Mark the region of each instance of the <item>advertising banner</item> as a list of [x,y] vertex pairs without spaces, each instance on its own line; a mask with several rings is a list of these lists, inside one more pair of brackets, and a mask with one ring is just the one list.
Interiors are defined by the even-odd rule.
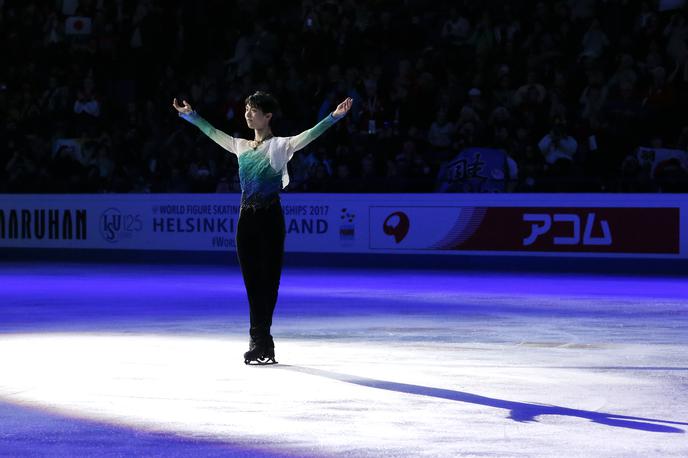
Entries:
[[[281,197],[287,233],[286,250],[292,252],[337,253],[431,253],[447,255],[478,254],[561,256],[619,256],[669,258],[688,258],[688,242],[686,234],[688,197],[682,195],[500,194],[296,194],[284,193]],[[114,249],[193,251],[234,251],[236,230],[240,213],[239,194],[135,194],[119,195],[0,195],[0,247],[11,248]]]
[[594,207],[587,208],[537,207],[371,207],[371,248],[405,250],[412,249],[547,252],[587,252],[679,254],[679,208],[616,208]]

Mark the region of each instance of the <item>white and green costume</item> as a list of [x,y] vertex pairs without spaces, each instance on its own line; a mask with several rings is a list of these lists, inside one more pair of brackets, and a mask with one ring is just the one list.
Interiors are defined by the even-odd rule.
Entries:
[[312,128],[292,137],[271,137],[253,149],[253,142],[228,135],[216,129],[195,112],[179,115],[195,125],[211,139],[238,158],[240,181],[242,190],[241,209],[236,232],[236,248],[249,302],[250,320],[250,339],[249,351],[244,356],[246,364],[252,361],[274,361],[274,342],[270,333],[272,318],[277,300],[282,267],[286,229],[279,194],[280,190],[289,184],[287,164],[295,152],[303,148],[334,124],[338,120],[331,114]]
[[289,182],[287,164],[295,152],[305,147],[340,119],[331,114],[326,117],[313,127],[297,135],[289,137],[273,137],[267,140],[254,149],[251,141],[233,137],[215,128],[203,118],[194,111],[188,114],[179,114],[182,118],[195,125],[210,138],[226,150],[236,155],[238,159],[240,180],[242,192],[242,206],[255,207],[262,207],[278,198],[279,191],[287,186]]

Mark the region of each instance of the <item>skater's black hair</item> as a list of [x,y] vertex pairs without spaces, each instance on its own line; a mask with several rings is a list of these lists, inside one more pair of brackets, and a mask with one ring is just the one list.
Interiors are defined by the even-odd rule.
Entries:
[[279,103],[275,97],[271,94],[266,92],[260,91],[256,91],[255,93],[249,96],[245,100],[245,105],[261,110],[264,114],[271,113],[273,114],[273,118],[275,118],[280,108]]

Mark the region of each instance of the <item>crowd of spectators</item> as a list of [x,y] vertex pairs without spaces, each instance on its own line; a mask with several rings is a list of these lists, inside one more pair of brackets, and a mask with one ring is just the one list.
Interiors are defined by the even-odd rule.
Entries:
[[[245,97],[259,89],[273,93],[282,105],[273,124],[274,135],[290,136],[314,125],[348,95],[355,100],[349,115],[290,161],[291,192],[424,192],[443,191],[588,192],[687,192],[688,183],[688,13],[674,2],[629,0],[490,1],[480,0],[298,0],[0,0],[0,115],[0,192],[20,193],[239,192],[237,160],[179,117],[171,105],[173,98],[184,99],[217,128],[237,137],[252,138],[243,118]],[[477,177],[493,181],[490,189],[464,185]],[[461,153],[478,150],[477,155],[461,157]]]

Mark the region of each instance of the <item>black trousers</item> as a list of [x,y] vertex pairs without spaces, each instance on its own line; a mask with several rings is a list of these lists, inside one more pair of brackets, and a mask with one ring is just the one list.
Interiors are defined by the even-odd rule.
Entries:
[[266,207],[242,207],[237,225],[236,242],[237,252],[242,274],[248,297],[250,312],[250,335],[253,340],[272,342],[270,331],[274,311],[277,300],[283,261],[284,243],[286,233],[284,218],[280,203],[278,199]]

